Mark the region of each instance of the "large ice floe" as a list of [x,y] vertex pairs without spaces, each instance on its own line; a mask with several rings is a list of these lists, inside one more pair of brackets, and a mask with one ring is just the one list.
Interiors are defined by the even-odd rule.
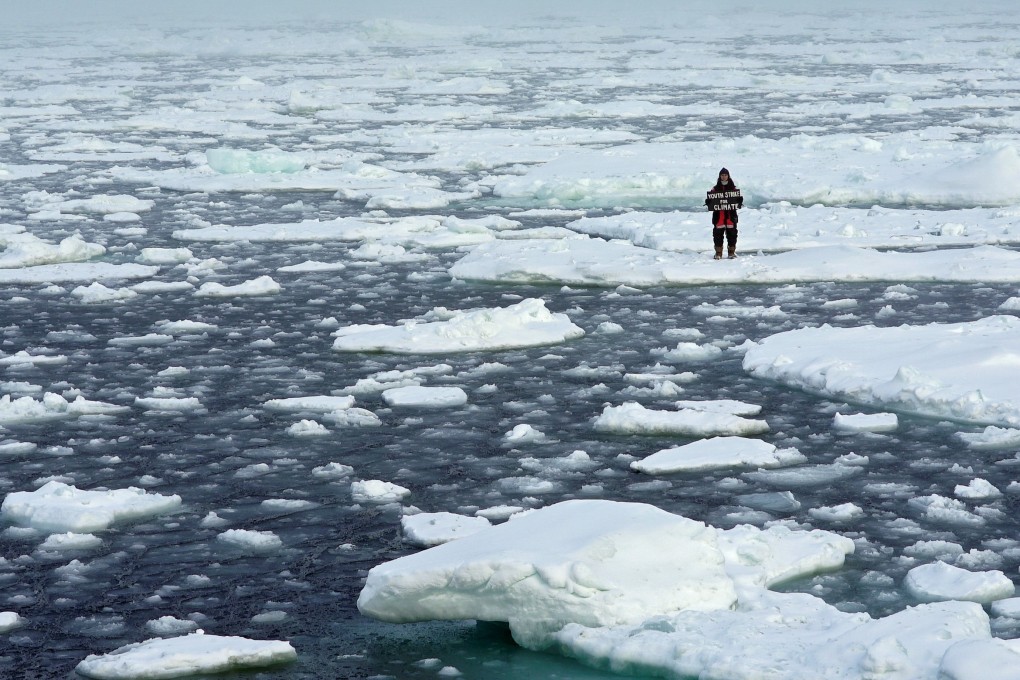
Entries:
[[350,352],[387,352],[409,354],[428,354],[517,348],[559,343],[584,335],[584,330],[572,323],[565,314],[549,312],[542,299],[529,298],[508,307],[452,312],[447,320],[424,322],[411,321],[395,326],[355,326],[338,329],[335,333],[334,350]]
[[829,326],[792,330],[768,337],[748,347],[742,363],[746,371],[758,377],[782,381],[799,388],[855,402],[963,421],[1014,427],[1020,425],[1020,403],[1016,399],[1016,386],[1020,380],[1020,317],[1000,315],[975,321],[948,324],[936,323],[915,326],[834,328]]
[[188,635],[163,639],[156,638],[122,647],[106,654],[88,656],[77,665],[76,671],[83,676],[100,680],[159,679],[177,678],[201,674],[259,668],[292,661],[298,656],[289,642],[270,640],[254,640],[236,636],[207,635],[198,631]]
[[369,573],[357,605],[368,616],[395,623],[437,619],[473,619],[507,622],[516,642],[531,649],[553,649],[615,671],[663,676],[749,680],[767,677],[813,680],[820,678],[935,678],[944,655],[957,644],[993,645],[987,615],[977,603],[954,602],[919,605],[877,621],[864,613],[844,613],[809,594],[771,592],[768,587],[794,578],[840,567],[855,545],[850,539],[821,530],[795,531],[778,525],[764,530],[746,525],[723,531],[645,504],[575,499],[514,516],[508,522],[375,567]]
[[832,281],[887,281],[1020,282],[1020,253],[993,246],[923,252],[880,251],[846,245],[828,245],[769,255],[752,255],[721,263],[710,258],[710,239],[703,237],[702,253],[667,252],[634,246],[628,242],[608,241],[581,236],[573,238],[518,241],[495,241],[478,246],[450,267],[451,277],[465,280],[503,282],[555,282],[574,285],[614,286],[622,284],[633,286],[724,284]]

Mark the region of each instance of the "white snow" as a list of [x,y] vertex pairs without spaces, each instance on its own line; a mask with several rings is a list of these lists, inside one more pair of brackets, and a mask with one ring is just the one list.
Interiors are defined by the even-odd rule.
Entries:
[[173,678],[206,673],[212,673],[265,667],[294,660],[298,655],[289,642],[253,640],[241,637],[212,635],[197,632],[180,637],[151,639],[140,643],[130,644],[103,655],[89,655],[77,665],[76,671],[84,676],[101,680],[123,680],[138,678]]

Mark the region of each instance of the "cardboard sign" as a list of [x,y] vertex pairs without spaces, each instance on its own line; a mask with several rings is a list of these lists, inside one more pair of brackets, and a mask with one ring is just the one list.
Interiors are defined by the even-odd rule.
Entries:
[[741,208],[743,201],[740,190],[733,190],[722,192],[708,192],[706,202],[710,210],[735,210]]

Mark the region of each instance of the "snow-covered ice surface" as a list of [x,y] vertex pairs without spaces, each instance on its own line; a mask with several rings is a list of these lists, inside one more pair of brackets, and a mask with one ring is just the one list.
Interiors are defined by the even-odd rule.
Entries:
[[[915,677],[990,680],[984,659],[1015,667],[1020,618],[1009,605],[923,601],[957,595],[929,564],[995,577],[991,594],[1004,598],[1020,567],[1020,439],[1016,313],[1020,306],[1020,23],[1013,3],[1000,0],[953,9],[929,3],[731,3],[724,22],[708,5],[514,2],[330,3],[128,3],[18,3],[0,25],[0,493],[0,677],[68,677],[79,662],[153,637],[192,634],[290,642],[298,659],[258,671],[263,678],[375,677],[608,678],[617,670],[740,678],[748,667],[776,666],[780,677]],[[435,544],[444,551],[531,517],[526,511],[576,499],[641,503],[733,539],[716,550],[753,562],[768,554],[754,533],[821,529],[854,542],[842,568],[777,573],[733,609],[624,616],[652,602],[618,578],[621,604],[561,601],[549,655],[515,645],[504,623],[439,620],[392,625],[359,614],[356,604],[369,571]],[[737,260],[712,261],[704,194],[723,165],[745,193]],[[588,574],[557,564],[540,577],[583,594]],[[530,563],[552,566],[556,553],[584,539],[570,531]],[[153,505],[112,514],[101,503],[124,494]],[[613,539],[624,543],[653,528],[635,519]],[[78,505],[30,504],[56,488]],[[736,653],[720,641],[759,639]]]

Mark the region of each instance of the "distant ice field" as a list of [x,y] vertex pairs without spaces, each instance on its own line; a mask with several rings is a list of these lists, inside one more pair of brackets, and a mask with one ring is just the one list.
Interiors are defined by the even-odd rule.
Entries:
[[[112,651],[153,638],[208,634],[191,652],[199,670],[249,640],[281,643],[258,677],[286,680],[329,677],[611,678],[610,666],[635,670],[625,642],[633,633],[664,641],[647,668],[680,677],[664,627],[673,626],[696,652],[727,637],[679,613],[638,621],[625,607],[583,612],[555,636],[558,655],[516,644],[521,625],[467,621],[379,622],[356,606],[369,570],[504,522],[517,513],[577,499],[647,504],[717,529],[825,530],[854,542],[842,568],[796,570],[712,621],[783,638],[761,609],[799,601],[828,621],[912,620],[911,607],[955,593],[938,574],[967,570],[996,583],[995,602],[983,609],[938,602],[931,608],[984,645],[913,661],[930,677],[979,678],[989,640],[1020,638],[1020,618],[1004,598],[1020,567],[1020,399],[1010,391],[1020,364],[1013,347],[967,343],[995,323],[1012,330],[1020,301],[1020,91],[1016,9],[1002,1],[964,9],[737,7],[726,24],[714,13],[655,2],[620,15],[608,6],[410,7],[384,2],[335,14],[330,8],[158,11],[136,24],[137,8],[119,6],[121,16],[44,15],[28,7],[0,28],[0,502],[0,622],[0,677],[69,677],[80,662],[97,673],[137,657]],[[744,192],[737,260],[714,261],[704,194],[724,165]],[[787,664],[794,648],[768,644],[726,669],[735,678],[773,657]],[[804,677],[864,677],[867,669],[848,655],[828,666],[803,664]],[[579,569],[566,575],[543,571],[554,596],[599,585]],[[892,644],[875,643],[872,660],[893,659]],[[94,506],[128,497],[138,508]]]

